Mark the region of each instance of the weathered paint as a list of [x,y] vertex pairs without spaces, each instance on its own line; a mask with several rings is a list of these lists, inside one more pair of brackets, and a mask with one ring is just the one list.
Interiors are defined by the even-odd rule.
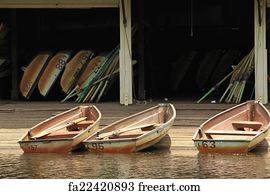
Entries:
[[260,101],[265,104],[268,103],[268,86],[267,71],[268,73],[267,66],[267,48],[266,41],[267,37],[266,29],[267,25],[266,18],[266,0],[254,0],[254,39],[255,61],[255,99]]
[[94,53],[90,50],[81,50],[71,59],[69,63],[66,64],[64,72],[61,78],[60,83],[62,90],[66,93],[68,93],[74,87],[82,72],[86,66],[88,61],[90,60],[93,54]]
[[[167,135],[169,130],[173,124],[176,116],[176,112],[174,107],[170,104],[166,105],[162,104],[130,116],[126,118],[120,120],[102,129],[88,139],[83,142],[85,146],[90,152],[101,153],[121,153],[134,152],[142,150],[154,145]],[[155,123],[159,124],[153,127],[150,131],[141,131],[137,134],[133,131],[127,135],[128,137],[121,137],[121,135],[112,139],[105,139],[97,140],[96,138],[100,133],[105,132],[111,132],[120,129],[129,127],[140,126],[144,124],[148,124],[151,123]]]
[[47,66],[39,80],[38,87],[39,90],[41,95],[46,96],[60,74],[64,69],[66,64],[70,57],[70,52],[58,52],[49,62]]
[[[203,123],[195,133],[193,138],[194,144],[200,153],[246,153],[253,149],[265,139],[269,132],[270,124],[270,116],[268,110],[264,107],[262,103],[255,101],[249,101],[238,105],[218,114]],[[263,126],[257,131],[256,135],[245,135],[245,131],[241,131],[242,135],[234,134],[230,134],[230,136],[222,135],[222,134],[210,137],[206,135],[207,130],[212,129],[212,131],[217,130],[218,132],[218,125],[221,125],[223,127],[228,127],[223,129],[223,131],[232,131],[233,126],[232,123],[236,119],[250,120],[253,117],[261,122],[262,122]],[[252,111],[256,111],[259,113],[252,113]],[[249,116],[253,114],[258,116]]]
[[[248,146],[249,142],[247,141],[237,141],[219,140],[195,140],[194,143],[200,153],[244,153],[248,152]],[[207,148],[206,146],[207,144]]]
[[34,58],[31,62],[26,68],[23,75],[22,79],[20,83],[20,91],[25,98],[29,98],[31,95],[34,89],[37,84],[40,77],[45,68],[50,57],[50,54],[48,53],[41,53],[34,57]]
[[[98,130],[101,117],[101,114],[98,109],[94,106],[80,106],[55,116],[40,123],[32,128],[26,133],[22,137],[18,142],[25,153],[66,153],[76,149],[81,146],[82,146],[81,142],[86,139],[93,134]],[[76,117],[71,115],[75,115],[81,117],[85,116],[87,110],[92,111],[87,115],[89,120],[93,120],[95,122],[84,129],[80,131],[73,133],[74,135],[67,136],[62,138],[52,138],[48,137],[50,134],[41,138],[33,139],[29,139],[29,134],[35,135],[53,126],[57,125],[57,123],[63,123],[71,121]],[[67,135],[70,132],[66,131]],[[77,114],[81,112],[83,114]]]

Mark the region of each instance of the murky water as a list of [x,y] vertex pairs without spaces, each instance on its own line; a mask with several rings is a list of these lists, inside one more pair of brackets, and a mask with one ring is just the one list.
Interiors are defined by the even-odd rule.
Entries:
[[127,154],[91,154],[87,152],[83,152],[67,154],[22,154],[22,152],[8,152],[0,153],[0,178],[106,178],[173,178],[178,179],[187,178],[270,178],[270,155],[267,150],[261,151],[257,151],[244,155],[219,155],[221,154],[210,155],[198,154],[195,150],[185,151],[179,150],[175,151],[163,150],[151,150],[151,151]]

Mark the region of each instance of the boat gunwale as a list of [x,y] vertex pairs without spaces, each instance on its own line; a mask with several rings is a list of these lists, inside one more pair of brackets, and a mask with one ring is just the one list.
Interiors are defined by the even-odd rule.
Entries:
[[240,139],[240,140],[225,139],[196,139],[192,141],[195,141],[193,142],[204,141],[218,142],[222,142],[220,141],[225,142],[250,142],[251,140]]

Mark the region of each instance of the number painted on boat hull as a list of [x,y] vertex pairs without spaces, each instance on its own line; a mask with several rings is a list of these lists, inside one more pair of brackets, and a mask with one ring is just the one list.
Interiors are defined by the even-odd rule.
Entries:
[[89,148],[89,145],[88,148],[94,150],[103,150],[104,148],[104,147],[103,143],[91,143],[91,147]]
[[198,143],[198,147],[205,148],[216,148],[215,141],[203,141],[200,143]]
[[28,149],[31,150],[35,150],[39,147],[36,145],[28,145]]

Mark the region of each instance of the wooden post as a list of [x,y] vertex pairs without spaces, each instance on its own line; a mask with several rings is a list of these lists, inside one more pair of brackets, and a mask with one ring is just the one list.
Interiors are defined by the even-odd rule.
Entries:
[[145,41],[144,36],[145,38],[144,23],[144,0],[139,0],[137,1],[138,5],[137,12],[139,21],[138,36],[138,59],[139,63],[138,70],[138,99],[141,100],[145,100],[145,60],[144,61],[145,55],[145,51],[144,47],[145,45]]
[[120,50],[119,54],[120,76],[120,104],[122,104],[127,105],[132,104],[132,51],[131,42],[132,44],[131,37],[131,0],[120,0],[120,8],[119,6],[120,14]]
[[267,59],[266,38],[266,0],[254,0],[254,26],[255,30],[254,34],[255,38],[254,42],[255,54],[255,99],[260,101],[265,104],[268,103],[268,96],[267,75]]
[[11,9],[10,18],[11,16],[11,55],[12,73],[11,98],[13,100],[18,100],[18,47],[17,42],[18,44],[17,37],[17,22],[16,9]]

